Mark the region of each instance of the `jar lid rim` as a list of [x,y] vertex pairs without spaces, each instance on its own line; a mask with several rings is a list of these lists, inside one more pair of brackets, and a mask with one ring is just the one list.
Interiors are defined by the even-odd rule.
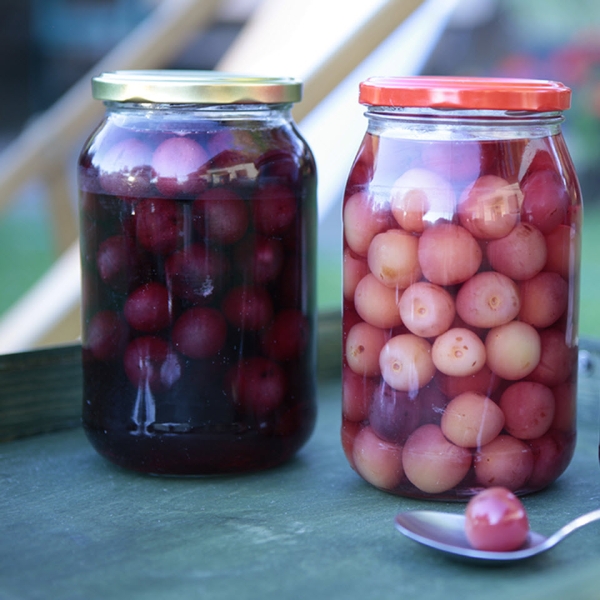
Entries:
[[284,77],[255,76],[208,70],[130,70],[108,71],[92,78],[92,94],[95,99],[106,101],[127,102],[214,104],[268,104],[291,103],[300,101],[302,94],[302,82],[294,78]]
[[359,102],[363,105],[393,107],[426,107],[448,109],[521,110],[539,112],[567,110],[570,106],[571,98],[571,90],[562,83],[548,80],[490,77],[421,76],[390,77],[370,77],[361,83],[359,89]]

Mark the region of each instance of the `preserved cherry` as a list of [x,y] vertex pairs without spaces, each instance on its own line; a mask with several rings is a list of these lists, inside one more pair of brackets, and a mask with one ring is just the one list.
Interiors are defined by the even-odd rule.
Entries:
[[[244,79],[225,74],[170,72],[107,73],[94,80],[94,96],[107,102],[107,116],[82,151],[79,163],[82,226],[84,429],[97,451],[122,467],[155,474],[194,475],[265,469],[287,460],[308,440],[315,423],[315,165],[311,152],[297,132],[289,114],[290,105],[299,99],[299,83],[288,79]],[[243,105],[230,99],[229,84],[246,87]],[[137,100],[122,100],[119,91],[125,86]],[[190,105],[190,92],[198,96]]]
[[[361,101],[368,106],[369,126],[348,179],[343,204],[344,262],[343,297],[343,447],[351,465],[365,479],[377,487],[396,494],[422,498],[466,500],[484,488],[502,486],[519,495],[539,490],[561,476],[574,451],[577,377],[577,318],[581,201],[575,172],[560,133],[561,111],[568,107],[569,89],[554,83],[418,77],[393,79],[375,78],[361,84]],[[506,111],[520,107],[521,116]]]
[[160,143],[153,153],[151,163],[152,168],[155,173],[155,184],[158,191],[164,196],[171,197],[199,192],[204,186],[204,179],[199,176],[201,168],[205,166],[208,158],[207,154],[198,142],[187,136],[172,136]]
[[501,486],[494,486],[479,493],[468,502],[465,514],[465,531],[467,538],[473,547],[479,550],[492,551],[510,551],[519,549],[525,542],[529,533],[529,522],[525,508],[520,500],[509,490]]

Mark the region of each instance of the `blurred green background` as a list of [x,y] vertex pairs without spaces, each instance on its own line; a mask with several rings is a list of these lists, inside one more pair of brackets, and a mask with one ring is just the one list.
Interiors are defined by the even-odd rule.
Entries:
[[[423,69],[423,74],[486,75],[529,77],[562,81],[573,89],[573,108],[566,113],[564,132],[581,181],[584,206],[580,333],[585,336],[600,336],[600,4],[595,0],[579,0],[569,3],[559,0],[459,0],[455,13]],[[157,0],[0,0],[3,17],[0,25],[0,149],[8,143],[35,114],[47,108],[153,8]],[[0,213],[0,313],[16,301],[58,257],[44,192],[33,184],[6,210]],[[319,238],[318,297],[321,310],[339,309],[341,293],[341,189],[340,204],[323,220]],[[192,44],[171,67],[176,68],[212,68],[243,25],[236,17],[218,21]]]

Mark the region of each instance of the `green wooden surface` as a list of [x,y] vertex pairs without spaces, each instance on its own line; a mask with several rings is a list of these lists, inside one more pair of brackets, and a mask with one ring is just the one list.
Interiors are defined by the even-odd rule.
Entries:
[[81,404],[81,350],[79,346],[66,346],[30,352],[19,353],[0,357],[0,442],[31,435],[77,426],[80,422]]
[[[578,532],[544,556],[516,565],[489,568],[457,562],[405,539],[393,528],[393,517],[398,510],[432,507],[431,503],[399,498],[380,492],[362,481],[347,465],[339,442],[340,408],[340,381],[322,379],[319,395],[319,418],[315,434],[295,459],[280,468],[252,475],[186,479],[147,477],[117,469],[95,454],[79,427],[17,439],[0,445],[0,514],[3,520],[0,541],[0,599],[183,599],[192,598],[229,599],[424,599],[548,598],[595,599],[600,598],[600,522]],[[600,467],[598,461],[598,383],[600,379],[600,353],[590,344],[589,370],[581,374],[578,442],[575,458],[568,470],[549,490],[524,498],[533,528],[546,535],[578,514],[600,506]],[[37,366],[45,355],[53,366],[46,389],[56,394],[56,386],[74,365],[56,360],[65,352],[30,354]],[[23,367],[26,356],[2,358],[1,363],[15,359],[23,381],[30,379]],[[435,508],[456,512],[465,509],[462,504],[433,503]],[[12,390],[19,390],[13,373]],[[66,388],[78,387],[75,379]],[[36,382],[44,385],[39,371]]]

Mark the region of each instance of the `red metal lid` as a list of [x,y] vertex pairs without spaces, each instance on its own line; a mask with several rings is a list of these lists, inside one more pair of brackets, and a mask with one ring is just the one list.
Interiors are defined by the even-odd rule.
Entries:
[[372,77],[360,84],[359,103],[372,106],[401,107],[423,107],[470,110],[511,110],[545,112],[567,110],[570,106],[571,90],[562,83],[544,80],[500,78],[411,76],[413,77]]

